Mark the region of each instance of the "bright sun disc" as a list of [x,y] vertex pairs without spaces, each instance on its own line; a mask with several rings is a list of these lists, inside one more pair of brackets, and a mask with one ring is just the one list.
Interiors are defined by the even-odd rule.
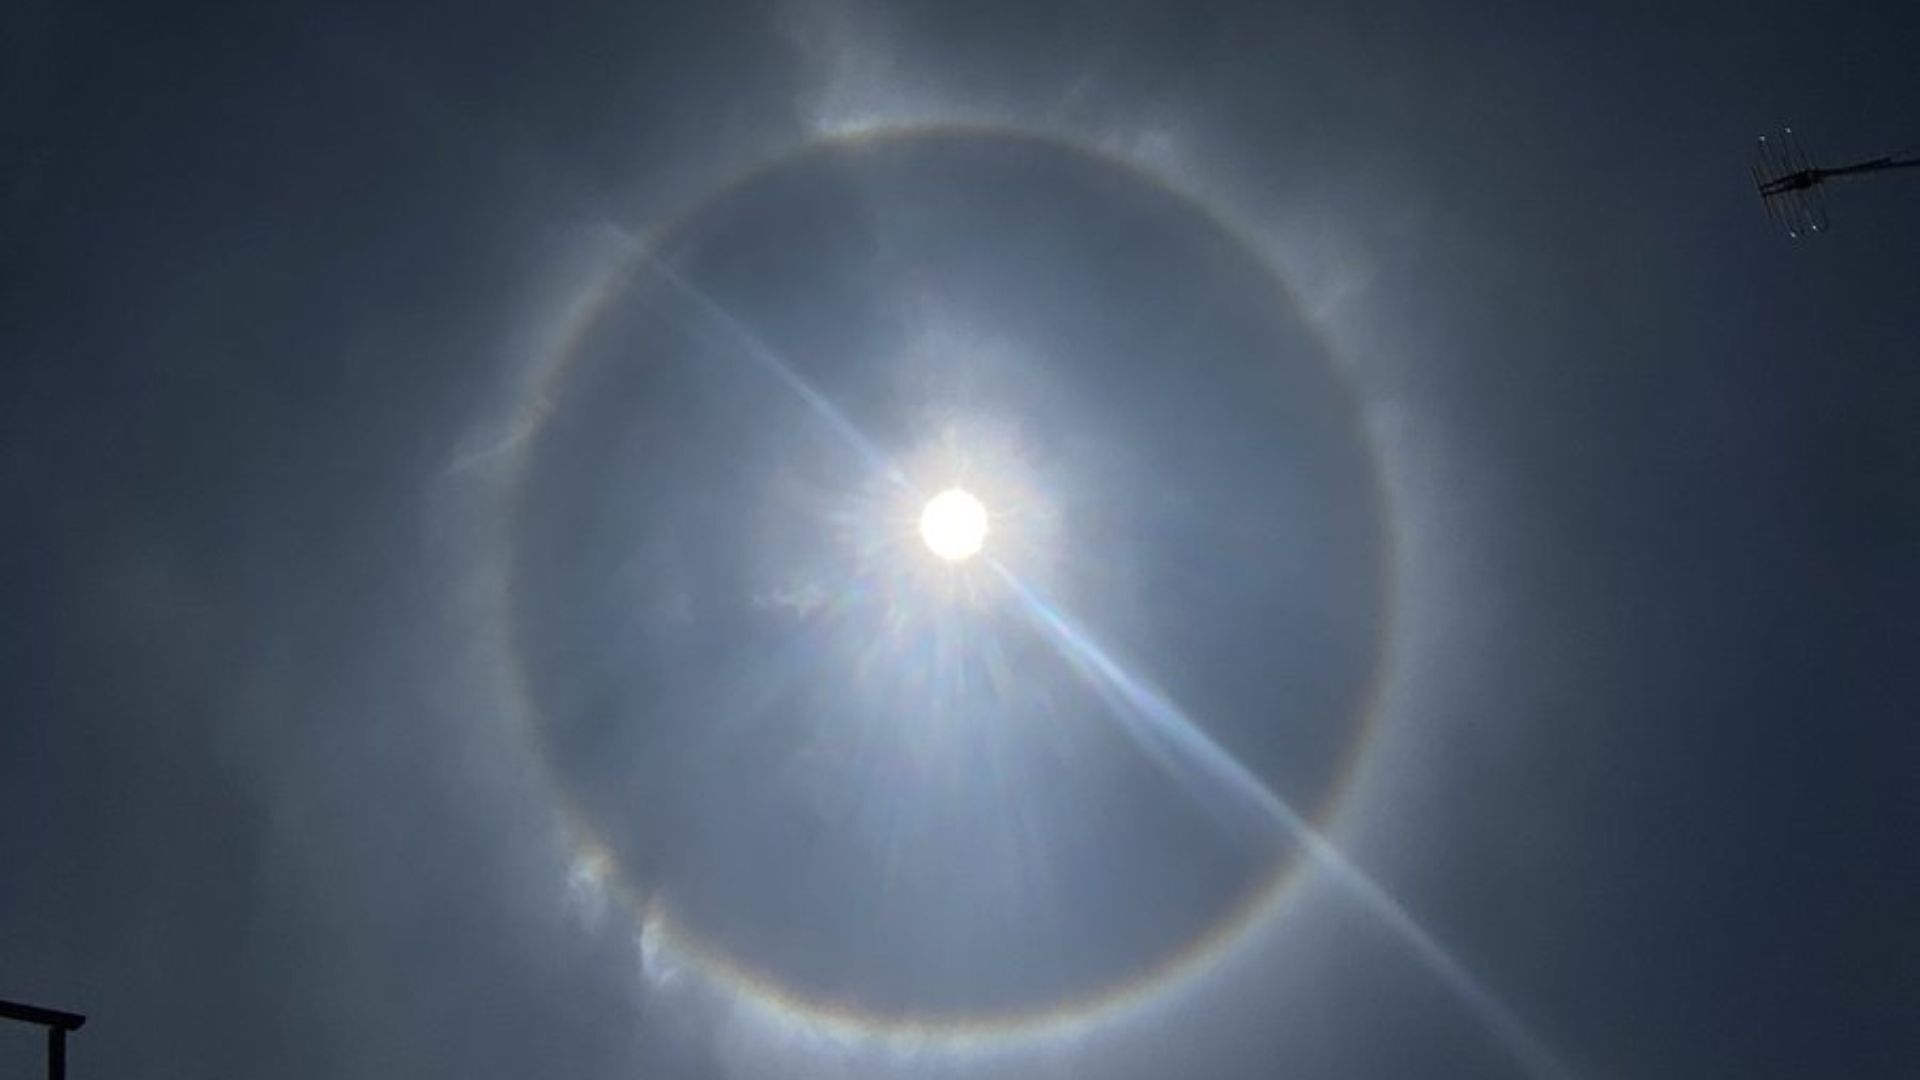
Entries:
[[920,533],[928,548],[939,557],[952,563],[966,559],[980,551],[988,531],[988,522],[986,508],[974,495],[960,488],[951,488],[938,494],[928,501],[920,517]]

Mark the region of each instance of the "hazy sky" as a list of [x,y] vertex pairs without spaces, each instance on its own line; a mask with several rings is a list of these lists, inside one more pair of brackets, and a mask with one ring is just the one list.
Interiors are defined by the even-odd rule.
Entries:
[[[1901,1076],[1920,1066],[1920,563],[1920,176],[1832,184],[1830,235],[1794,242],[1764,219],[1747,172],[1754,137],[1789,124],[1824,163],[1920,143],[1914,10],[1701,4],[1615,15],[1535,4],[627,4],[111,5],[23,0],[0,23],[0,814],[0,996],[89,1014],[70,1054],[75,1077],[1070,1077]],[[960,483],[993,514],[984,557],[948,567],[915,534],[924,498]],[[0,1075],[34,1075],[40,1033],[0,1029]]]

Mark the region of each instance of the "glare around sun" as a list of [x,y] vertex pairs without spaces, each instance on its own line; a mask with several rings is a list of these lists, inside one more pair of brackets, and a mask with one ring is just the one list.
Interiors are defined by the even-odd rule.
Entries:
[[975,496],[961,488],[951,488],[937,494],[926,503],[919,521],[921,537],[934,554],[950,562],[962,561],[981,551],[988,531],[988,518],[986,508]]

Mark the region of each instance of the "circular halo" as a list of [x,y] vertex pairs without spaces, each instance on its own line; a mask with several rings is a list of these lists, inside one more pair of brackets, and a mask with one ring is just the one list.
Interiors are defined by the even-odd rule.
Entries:
[[[805,1036],[835,1040],[970,1050],[1083,1034],[1190,989],[1278,911],[1306,858],[1296,853],[1216,919],[1208,931],[1129,978],[1042,1008],[1008,1012],[910,1017],[878,1015],[834,1001],[812,998],[689,931],[629,876],[542,750],[538,709],[511,632],[505,628],[516,587],[510,525],[502,539],[503,599],[497,626],[507,706],[529,744],[572,845],[576,873],[585,873],[618,898],[634,918],[646,962],[667,964],[730,996],[760,1019]],[[1139,164],[1062,136],[1012,127],[936,122],[872,128],[810,139],[723,182],[644,233],[622,260],[583,289],[549,350],[537,357],[515,418],[508,477],[506,521],[520,517],[532,446],[538,442],[561,390],[576,366],[578,347],[662,238],[672,235],[682,222],[759,178],[832,150],[933,137],[991,140],[1052,148],[1126,175],[1171,199],[1226,238],[1265,274],[1276,302],[1292,306],[1292,294],[1260,247],[1211,206]],[[1346,422],[1366,458],[1379,533],[1377,618],[1372,663],[1349,720],[1350,735],[1324,798],[1305,817],[1320,831],[1342,811],[1375,729],[1394,638],[1398,532],[1377,450],[1362,421],[1350,386],[1330,349],[1322,348],[1333,380],[1346,393]]]

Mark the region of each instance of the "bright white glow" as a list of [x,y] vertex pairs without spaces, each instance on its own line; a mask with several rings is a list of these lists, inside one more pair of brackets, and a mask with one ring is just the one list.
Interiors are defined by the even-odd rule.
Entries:
[[950,488],[938,494],[928,501],[920,517],[920,533],[927,546],[933,553],[950,562],[963,561],[979,552],[989,531],[986,508],[974,495],[960,488]]

